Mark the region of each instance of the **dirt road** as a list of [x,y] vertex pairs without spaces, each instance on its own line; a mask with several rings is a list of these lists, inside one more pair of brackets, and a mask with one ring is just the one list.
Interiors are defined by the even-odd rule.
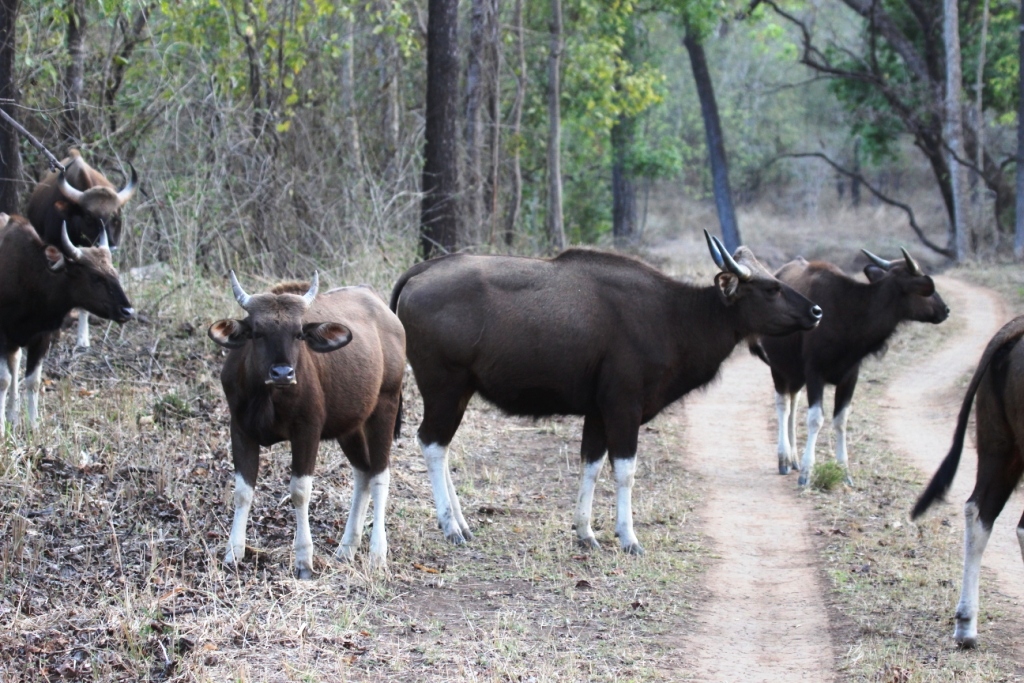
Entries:
[[773,428],[773,392],[768,367],[740,347],[723,368],[721,379],[706,392],[688,397],[686,407],[689,467],[701,473],[709,484],[707,504],[701,514],[705,530],[718,556],[706,576],[710,602],[699,607],[697,622],[689,638],[685,670],[699,681],[834,681],[834,658],[824,600],[825,590],[811,539],[810,508],[798,499],[795,476],[783,477],[777,474]]
[[[993,334],[1012,317],[999,296],[990,290],[950,278],[936,278],[937,287],[952,310],[952,315],[960,318],[962,329],[920,365],[893,377],[886,394],[886,421],[889,437],[897,451],[930,477],[948,452],[966,381],[960,381],[972,374],[985,347]],[[1024,623],[1024,570],[1015,530],[1023,506],[1020,494],[1015,492],[998,519],[981,564],[994,574],[997,589],[1017,605],[1016,624]],[[963,528],[962,506],[973,489],[976,473],[976,457],[971,426],[956,478],[947,499],[954,509],[946,509],[939,513],[951,516],[959,529]],[[983,573],[983,587],[989,578]]]

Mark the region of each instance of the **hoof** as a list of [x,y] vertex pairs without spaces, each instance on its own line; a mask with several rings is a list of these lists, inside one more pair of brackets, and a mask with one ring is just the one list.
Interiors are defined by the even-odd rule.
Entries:
[[381,555],[370,554],[367,559],[371,571],[378,572],[383,572],[387,570],[387,563],[386,556]]
[[445,533],[445,537],[447,541],[454,545],[459,546],[466,544],[466,539],[461,530],[456,530],[448,533]]
[[467,528],[462,528],[461,531],[464,538],[466,542],[474,540],[474,534]]
[[780,462],[778,469],[780,475],[789,475],[789,465],[786,463]]
[[798,485],[802,487],[807,485],[809,477],[805,472],[801,472],[798,481]]
[[300,580],[311,580],[314,578],[313,571],[309,568],[301,568],[297,567],[295,570],[295,577]]
[[972,626],[970,619],[962,619],[958,618],[954,634],[954,640],[957,646],[962,649],[972,649],[976,647],[977,643],[977,632]]
[[643,547],[638,543],[633,543],[623,547],[623,551],[627,554],[636,556],[640,556],[644,555],[645,551]]
[[578,538],[577,543],[580,548],[588,550],[600,550],[600,545],[595,537],[590,537],[586,538]]
[[237,547],[229,546],[224,557],[224,562],[226,565],[233,566],[240,562],[244,559],[245,551],[245,546]]
[[847,486],[854,487],[854,484],[855,486],[853,479],[848,474],[845,478],[845,482]]
[[347,562],[351,562],[354,560],[356,552],[356,546],[348,545],[339,545],[334,556],[339,560]]

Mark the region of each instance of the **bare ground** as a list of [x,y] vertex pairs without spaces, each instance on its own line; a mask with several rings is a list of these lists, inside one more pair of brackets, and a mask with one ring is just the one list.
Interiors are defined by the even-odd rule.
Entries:
[[819,568],[809,519],[813,513],[798,499],[794,477],[780,477],[774,464],[770,408],[773,396],[767,367],[740,348],[726,364],[719,382],[686,403],[688,445],[685,462],[712,484],[700,517],[715,554],[704,585],[710,597],[700,607],[687,644],[686,671],[695,680],[714,682],[741,681],[834,681],[834,658],[824,597],[826,591]]

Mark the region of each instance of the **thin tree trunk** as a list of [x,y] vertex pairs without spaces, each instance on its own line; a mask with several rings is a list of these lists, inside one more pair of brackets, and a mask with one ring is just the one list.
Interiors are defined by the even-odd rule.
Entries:
[[523,0],[515,0],[513,22],[513,29],[515,33],[517,62],[516,73],[516,90],[512,108],[511,137],[512,141],[511,160],[511,180],[512,184],[505,222],[505,243],[510,246],[513,244],[522,204],[521,141],[522,113],[526,82],[526,66],[523,24]]
[[458,55],[458,0],[428,0],[427,56],[427,79],[425,117],[425,142],[422,190],[421,247],[424,258],[453,251],[457,242],[457,209],[458,185],[457,131],[459,66]]
[[[390,168],[398,149],[400,134],[401,108],[399,87],[400,57],[397,41],[394,36],[385,31],[378,36],[377,47],[378,69],[380,88],[383,98],[382,134],[385,150],[385,166]],[[387,3],[393,0],[384,0],[383,12],[385,17],[388,13]]]
[[501,58],[499,21],[500,15],[499,0],[488,0],[488,35],[487,39],[488,69],[488,105],[490,124],[490,165],[488,177],[485,186],[485,213],[489,222],[488,235],[488,242],[492,244],[497,229],[501,130],[500,95],[500,80]]
[[[1016,174],[1016,198],[1014,252],[1016,259],[1024,259],[1024,96],[1019,96],[1017,111],[1018,116],[1017,131]],[[1018,43],[1019,64],[1024,64],[1024,32],[1019,32]],[[1019,68],[1018,83],[1019,93],[1024,93],[1024,68]],[[1019,16],[1019,24],[1024,26],[1024,0],[1021,0]]]
[[855,175],[851,179],[851,203],[854,208],[859,208],[861,201],[861,179],[860,149],[861,139],[859,136],[854,139],[852,169]]
[[83,129],[82,97],[84,90],[85,40],[86,21],[85,16],[85,0],[68,0],[66,8],[68,19],[66,34],[66,43],[69,59],[64,81],[65,93],[62,136],[69,145],[81,144]]
[[965,158],[961,104],[961,87],[962,79],[958,8],[956,0],[944,0],[944,13],[943,30],[946,52],[945,128],[944,135],[949,151],[947,155],[953,199],[954,218],[951,228],[951,241],[957,262],[965,260],[970,254],[970,234],[966,218],[967,180],[967,169],[957,160]]
[[353,14],[348,13],[343,18],[342,50],[339,73],[340,89],[340,101],[345,149],[345,153],[353,165],[359,166],[361,159],[361,148],[358,122],[355,111],[354,76],[354,59],[355,23]]
[[612,164],[613,218],[613,238],[615,245],[619,247],[626,246],[634,240],[636,235],[636,190],[634,181],[627,166],[629,152],[633,142],[635,122],[633,118],[620,114],[611,131]]
[[[5,112],[17,119],[15,104],[17,97],[15,73],[16,24],[20,0],[0,0],[0,101]],[[21,160],[18,141],[18,135],[6,121],[0,120],[0,211],[10,214],[19,212],[19,197],[21,186]]]
[[466,219],[463,223],[470,241],[479,241],[479,230],[483,212],[482,161],[482,104],[484,87],[482,74],[484,57],[484,41],[486,18],[485,0],[471,0],[471,16],[470,35],[466,81],[465,130],[466,164],[465,192],[466,196]]
[[[976,91],[975,113],[976,121],[975,139],[976,165],[978,169],[984,170],[985,124],[983,102],[984,72],[986,57],[987,38],[989,18],[989,0],[984,0],[983,7],[982,27],[975,85]],[[971,175],[973,189],[972,202],[976,209],[975,220],[978,231],[984,231],[985,200],[983,180],[978,172],[972,170]],[[993,247],[998,248],[999,235],[998,226],[994,226],[992,233]]]
[[713,190],[724,244],[731,253],[741,244],[741,240],[729,184],[727,162],[724,145],[724,140],[712,83],[703,46],[688,26],[684,38],[684,44],[689,54],[705,126],[706,138],[712,174]]
[[118,129],[117,113],[114,103],[122,85],[125,71],[131,62],[131,58],[137,46],[142,42],[144,32],[148,25],[149,16],[156,3],[151,3],[138,8],[129,28],[127,19],[124,15],[120,16],[118,22],[123,34],[123,42],[117,53],[105,82],[103,104],[107,111],[108,124],[110,133]]
[[562,182],[560,164],[560,135],[561,131],[560,108],[560,66],[563,47],[562,32],[562,13],[561,0],[551,0],[550,47],[548,66],[548,100],[549,130],[547,153],[548,194],[546,224],[549,245],[552,250],[562,250],[565,245],[562,202]]

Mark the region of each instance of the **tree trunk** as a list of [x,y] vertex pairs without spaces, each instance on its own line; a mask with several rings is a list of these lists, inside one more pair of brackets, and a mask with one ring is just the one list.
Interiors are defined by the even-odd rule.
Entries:
[[562,184],[560,164],[560,135],[561,131],[560,110],[560,64],[563,47],[562,32],[562,13],[561,0],[551,0],[550,47],[548,66],[548,98],[549,132],[547,144],[547,160],[548,190],[546,224],[549,244],[550,248],[557,251],[563,249],[565,245],[562,202]]
[[729,184],[727,163],[721,126],[711,78],[702,44],[687,26],[684,39],[684,44],[689,54],[705,126],[706,138],[712,174],[713,190],[724,244],[731,253],[741,244],[741,240]]
[[861,176],[860,149],[861,139],[859,136],[855,138],[853,148],[853,157],[852,168],[854,175],[851,180],[851,203],[854,208],[859,208],[861,201]]
[[65,93],[64,110],[62,120],[62,136],[67,145],[72,146],[81,144],[83,131],[82,127],[83,121],[82,97],[84,90],[85,46],[85,31],[86,27],[85,10],[85,0],[68,0],[66,8],[68,19],[66,34],[66,43],[69,59],[64,81]]
[[493,244],[498,220],[498,202],[500,158],[501,125],[500,76],[501,58],[499,20],[499,0],[488,0],[488,29],[487,34],[488,76],[488,107],[490,123],[490,166],[485,185],[485,213],[489,224],[488,233],[488,242]]
[[627,166],[629,152],[633,142],[635,123],[634,118],[620,114],[611,131],[612,163],[613,221],[613,238],[615,246],[622,247],[634,241],[636,234],[636,190],[634,181]]
[[[5,112],[16,118],[16,113],[14,105],[17,100],[15,73],[16,26],[20,0],[0,0],[0,101]],[[10,214],[19,212],[19,197],[21,186],[21,161],[17,132],[5,121],[0,118],[0,211]]]
[[361,147],[358,122],[355,111],[354,42],[355,38],[354,17],[350,12],[343,17],[342,50],[339,72],[340,90],[340,104],[341,108],[345,153],[350,163],[358,167],[361,161]]
[[943,30],[946,52],[946,81],[944,138],[948,147],[947,162],[949,167],[953,202],[954,218],[951,226],[950,245],[954,250],[956,261],[962,261],[970,255],[970,235],[966,217],[967,209],[967,169],[958,159],[965,159],[961,103],[961,87],[962,79],[958,8],[956,0],[944,0],[944,13]]
[[467,239],[473,242],[478,242],[480,238],[480,225],[483,213],[482,156],[483,133],[482,128],[482,106],[484,86],[483,82],[484,40],[486,20],[485,0],[471,0],[471,17],[469,51],[466,76],[465,133],[466,161],[465,193],[466,197],[466,219],[463,223]]
[[105,85],[103,99],[103,104],[106,109],[109,132],[114,133],[118,127],[117,113],[114,104],[118,93],[122,85],[125,71],[131,62],[131,58],[137,46],[142,42],[149,17],[156,3],[141,6],[137,9],[129,27],[127,19],[123,14],[117,19],[123,35],[123,41],[117,53],[117,57],[112,60],[111,67],[104,80]]
[[[1016,259],[1024,259],[1024,96],[1019,96],[1017,112],[1018,116],[1017,131],[1016,174],[1016,204],[1014,251]],[[1020,32],[1018,48],[1019,64],[1024,64],[1024,32]],[[1019,68],[1018,83],[1019,93],[1024,93],[1024,68]],[[1019,24],[1024,26],[1024,0],[1021,0],[1019,19]]]
[[425,111],[425,142],[422,190],[421,247],[424,259],[440,253],[448,253],[455,249],[458,235],[457,224],[458,172],[457,145],[457,123],[459,66],[458,57],[458,0],[428,0],[427,56],[427,81]]
[[[380,90],[384,99],[381,120],[384,145],[384,166],[391,171],[397,171],[391,167],[398,150],[400,134],[401,108],[399,86],[399,73],[401,68],[399,48],[395,37],[386,31],[382,31],[378,38],[376,49],[377,53]],[[387,17],[389,10],[386,4],[392,0],[384,0],[385,6],[382,10],[382,15]],[[458,84],[456,64],[456,75],[453,83]]]
[[511,158],[511,188],[505,223],[505,244],[511,246],[513,243],[521,209],[522,197],[521,148],[522,111],[527,77],[523,25],[523,0],[515,0],[513,22],[513,29],[515,33],[517,63],[516,72],[516,90],[511,113]]
[[[975,131],[975,160],[977,168],[983,171],[985,167],[984,159],[985,131],[984,107],[983,96],[984,82],[983,78],[986,58],[986,48],[989,18],[989,0],[984,0],[979,52],[976,74],[975,90],[976,98],[974,116],[976,120]],[[984,188],[980,174],[972,170],[971,175],[972,195],[971,199],[975,209],[975,225],[979,232],[984,232],[985,214],[985,205]],[[993,247],[998,247],[999,237],[998,226],[994,226],[992,232]]]

